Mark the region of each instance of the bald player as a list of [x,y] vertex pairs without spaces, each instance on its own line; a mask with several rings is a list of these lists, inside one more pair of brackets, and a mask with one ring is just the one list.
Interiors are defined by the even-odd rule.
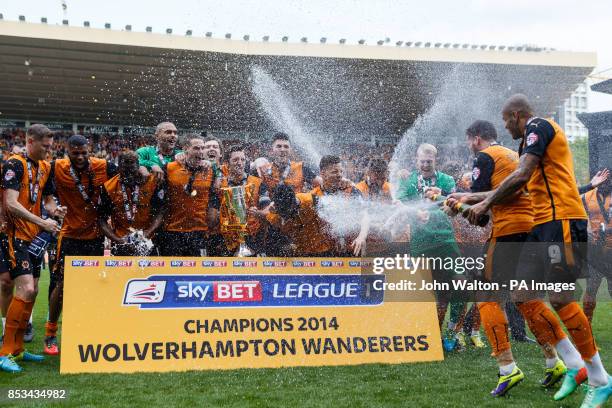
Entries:
[[147,172],[142,172],[146,176],[149,172],[153,173],[158,180],[162,180],[164,176],[163,166],[174,161],[177,154],[183,153],[177,147],[178,135],[178,131],[175,125],[171,122],[163,122],[157,125],[154,135],[157,141],[157,146],[146,146],[138,149],[136,152],[138,154],[140,166],[146,168]]
[[[526,281],[530,285],[535,282],[548,282],[560,284],[575,284],[587,241],[587,215],[581,201],[575,179],[571,152],[564,131],[554,121],[536,117],[530,104],[524,95],[517,94],[509,98],[501,111],[506,128],[515,140],[521,140],[519,151],[520,159],[518,167],[491,193],[481,202],[473,206],[467,214],[472,223],[492,208],[510,199],[519,199],[517,192],[526,186],[531,197],[534,211],[534,226],[528,236],[520,257],[516,279]],[[577,302],[573,300],[573,289],[559,292],[548,291],[550,303],[567,329],[574,343],[570,342],[563,331],[558,318],[535,293],[528,291],[512,294],[520,302],[519,307],[531,330],[539,340],[553,345],[569,369],[560,390],[554,396],[555,400],[563,399],[575,391],[588,373],[589,388],[581,408],[599,407],[604,404],[612,393],[612,379],[603,366],[587,317]]]
[[[495,282],[507,286],[510,280],[515,277],[518,260],[525,241],[533,226],[533,210],[530,195],[519,190],[516,197],[492,207],[492,230],[486,246],[486,260],[484,279],[489,282]],[[493,124],[482,120],[477,120],[466,130],[468,147],[475,155],[472,173],[472,193],[454,193],[449,196],[448,207],[454,207],[456,201],[473,204],[481,201],[518,167],[519,158],[517,153],[497,143],[497,133]],[[524,379],[524,373],[516,366],[508,334],[508,320],[504,311],[505,303],[509,300],[507,291],[500,292],[479,297],[478,307],[488,340],[493,350],[492,354],[499,366],[499,376],[497,386],[491,393],[495,397],[504,395]],[[546,388],[550,388],[560,380],[568,369],[549,346],[543,346],[547,367],[541,385]]]

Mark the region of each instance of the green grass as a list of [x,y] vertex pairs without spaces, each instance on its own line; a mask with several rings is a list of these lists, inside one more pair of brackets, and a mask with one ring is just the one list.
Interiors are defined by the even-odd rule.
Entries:
[[[360,407],[389,406],[435,407],[578,407],[583,397],[581,391],[561,403],[552,401],[553,392],[540,389],[538,384],[543,372],[543,361],[538,346],[518,344],[514,346],[514,353],[527,379],[506,398],[492,399],[488,394],[496,381],[496,368],[489,349],[481,350],[469,349],[465,352],[448,356],[444,362],[395,365],[372,365],[329,367],[188,372],[160,374],[99,374],[59,375],[59,358],[53,357],[40,364],[25,363],[23,372],[16,375],[0,373],[0,388],[39,389],[66,389],[70,396],[62,403],[45,405],[78,407],[109,406],[151,407],[158,406],[222,406],[226,407],[257,406],[342,406]],[[600,302],[595,314],[594,331],[607,368],[612,368],[612,360],[609,352],[612,348],[612,302]],[[36,338],[29,348],[32,352],[42,352],[41,342],[44,332],[48,274],[44,273],[41,282],[41,290],[35,311]],[[0,406],[21,406],[25,403],[12,405],[0,400]],[[44,404],[29,402],[28,407]]]

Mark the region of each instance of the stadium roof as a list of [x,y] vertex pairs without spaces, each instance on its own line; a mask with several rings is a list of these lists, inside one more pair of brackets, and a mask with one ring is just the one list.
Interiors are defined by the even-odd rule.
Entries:
[[456,91],[480,89],[503,98],[512,93],[524,92],[534,100],[538,112],[551,115],[592,70],[596,63],[596,54],[537,49],[504,50],[500,47],[443,44],[363,45],[253,41],[137,32],[21,22],[0,21],[0,119],[135,126],[152,126],[164,119],[172,119],[179,127],[233,131],[268,131],[273,125],[253,91],[254,77],[252,67],[258,66],[274,80],[293,103],[299,120],[305,123],[313,122],[339,132],[358,134],[399,134],[406,130],[420,114],[429,108],[457,70],[462,72]]
[[598,83],[591,86],[591,90],[604,93],[612,94],[612,79],[609,79]]

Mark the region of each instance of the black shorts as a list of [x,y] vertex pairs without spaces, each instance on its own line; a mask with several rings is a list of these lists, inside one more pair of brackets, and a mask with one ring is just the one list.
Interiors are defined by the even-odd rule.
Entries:
[[64,269],[64,260],[66,256],[104,256],[104,239],[103,237],[87,240],[64,237],[60,237],[57,246],[57,262],[52,274],[57,279],[63,279]]
[[10,265],[9,267],[10,261],[9,256],[8,239],[7,235],[4,233],[0,233],[0,273],[4,273],[10,271]]
[[556,220],[535,226],[529,234],[521,252],[515,279],[543,283],[574,283],[579,276],[582,265],[586,258],[588,237],[587,232],[587,220]]
[[13,238],[8,240],[9,247],[10,267],[9,271],[10,275],[13,280],[22,275],[31,275],[35,278],[40,278],[43,257],[36,257],[29,253],[28,249],[30,242],[15,238]]
[[207,233],[203,231],[185,232],[178,232],[164,231],[160,244],[161,256],[171,256],[176,257],[180,256],[195,257],[205,256],[207,245]]
[[483,277],[487,282],[496,282],[502,284],[507,284],[510,280],[515,278],[517,271],[517,267],[524,244],[528,237],[529,233],[520,233],[491,238],[485,245],[485,267]]

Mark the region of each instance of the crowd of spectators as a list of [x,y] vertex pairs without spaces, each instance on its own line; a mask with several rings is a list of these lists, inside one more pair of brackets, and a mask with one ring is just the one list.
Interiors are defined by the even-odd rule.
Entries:
[[[339,144],[335,153],[339,155],[345,166],[345,176],[356,183],[362,179],[365,170],[370,159],[376,157],[391,161],[395,148],[394,144],[373,145],[369,143],[354,143],[352,144]],[[157,144],[153,135],[134,135],[98,133],[86,133],[83,135],[90,140],[94,157],[107,159],[116,163],[120,152],[128,149],[135,150],[141,147]],[[24,150],[25,142],[25,128],[5,128],[0,130],[0,148],[5,161],[11,154],[20,153]],[[458,179],[467,169],[467,162],[464,157],[459,158],[455,155],[439,154],[438,169]],[[48,160],[65,157],[66,152],[65,141],[74,133],[69,131],[55,131],[53,150]],[[266,156],[269,148],[266,141],[258,142],[252,141],[244,144],[249,158],[253,159]],[[224,148],[242,142],[237,139],[225,139],[221,138]],[[410,170],[411,161],[407,161],[406,165]],[[296,155],[295,160],[301,159]]]

